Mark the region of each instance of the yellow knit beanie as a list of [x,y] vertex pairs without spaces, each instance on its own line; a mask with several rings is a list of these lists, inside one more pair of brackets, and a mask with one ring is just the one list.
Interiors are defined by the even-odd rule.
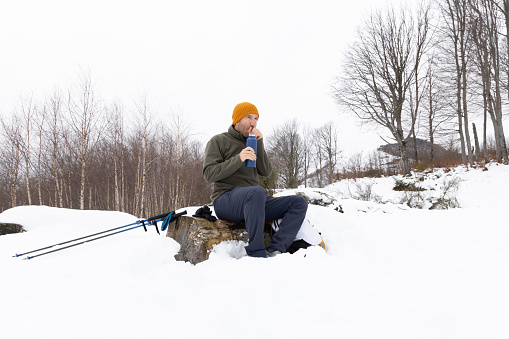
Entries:
[[234,125],[238,122],[243,118],[249,114],[255,114],[259,115],[258,111],[255,105],[252,104],[247,102],[243,102],[236,105],[233,111],[232,118],[232,125]]

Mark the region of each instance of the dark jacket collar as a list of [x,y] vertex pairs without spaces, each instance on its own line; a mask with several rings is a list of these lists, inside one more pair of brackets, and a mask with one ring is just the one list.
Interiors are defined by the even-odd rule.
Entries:
[[229,129],[228,130],[228,134],[232,136],[234,138],[242,141],[246,141],[246,139],[241,133],[236,130],[235,130],[233,125],[230,125]]

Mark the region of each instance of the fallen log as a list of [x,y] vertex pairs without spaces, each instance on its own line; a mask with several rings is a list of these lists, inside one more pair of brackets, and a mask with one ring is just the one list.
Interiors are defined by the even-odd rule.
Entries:
[[[213,222],[200,218],[186,216],[182,216],[169,225],[166,236],[172,238],[181,245],[180,251],[175,256],[176,260],[189,262],[195,264],[207,260],[214,246],[224,241],[232,240],[248,242],[248,235],[243,222],[233,222],[222,220],[217,220]],[[264,238],[266,246],[270,243],[271,238],[269,226],[264,233]]]

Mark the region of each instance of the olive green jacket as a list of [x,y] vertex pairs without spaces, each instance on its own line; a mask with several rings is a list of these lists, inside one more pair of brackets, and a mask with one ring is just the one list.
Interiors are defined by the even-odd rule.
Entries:
[[245,167],[245,163],[241,161],[239,154],[246,146],[246,139],[240,132],[236,131],[232,125],[227,132],[216,135],[208,142],[205,151],[205,156],[203,166],[203,174],[206,181],[215,184],[211,196],[212,202],[222,194],[239,186],[243,187],[260,185],[258,175],[265,176],[269,176],[272,171],[272,166],[264,148],[263,138],[257,141],[257,153],[256,168],[251,168]]

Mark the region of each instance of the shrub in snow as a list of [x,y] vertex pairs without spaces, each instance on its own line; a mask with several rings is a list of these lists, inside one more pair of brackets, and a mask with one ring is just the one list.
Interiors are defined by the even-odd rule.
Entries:
[[398,191],[424,191],[427,190],[423,188],[418,186],[415,182],[409,182],[399,179],[397,180],[396,181],[393,190]]
[[421,209],[426,208],[426,202],[427,202],[423,194],[419,191],[405,190],[404,195],[399,203],[404,204],[405,204],[411,208],[416,208]]
[[374,192],[373,189],[375,182],[357,182],[359,183],[355,183],[355,189],[356,189],[354,193],[350,191],[350,186],[349,189],[350,197],[357,200],[368,201],[373,201],[379,203],[383,203],[382,198],[382,197]]
[[[427,209],[446,209],[459,207],[459,203],[456,196],[461,179],[457,177],[447,177],[446,175],[440,185],[429,187],[428,189],[418,186],[413,182],[405,182],[401,180],[396,180],[396,186],[402,188],[400,189],[393,188],[397,191],[403,191],[404,193],[399,202],[412,208]],[[417,180],[423,182],[430,178],[419,177]],[[436,180],[436,177],[431,179]]]
[[454,177],[449,180],[445,177],[441,188],[442,194],[434,201],[432,201],[432,205],[429,209],[445,209],[461,207],[460,206],[456,196],[459,188],[459,185],[462,180],[458,177]]

